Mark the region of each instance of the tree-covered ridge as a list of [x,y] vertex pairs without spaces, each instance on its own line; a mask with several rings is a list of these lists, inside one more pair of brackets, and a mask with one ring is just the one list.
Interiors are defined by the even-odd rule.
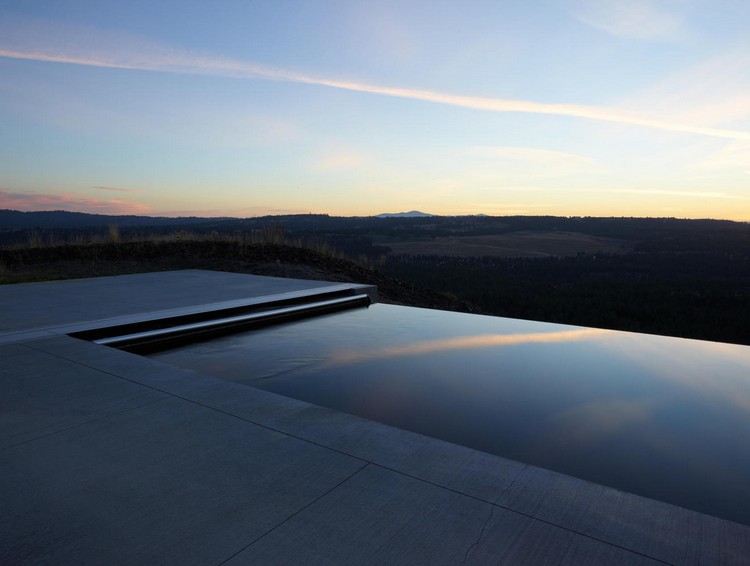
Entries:
[[282,226],[286,233],[296,238],[318,238],[332,242],[352,240],[368,238],[373,241],[392,239],[428,239],[445,236],[470,236],[502,234],[517,232],[566,232],[587,234],[598,237],[622,239],[634,243],[634,251],[729,251],[741,253],[750,249],[750,223],[706,219],[700,220],[668,218],[616,218],[535,216],[441,216],[419,217],[339,217],[322,214],[283,215],[241,219],[185,217],[175,218],[140,216],[108,216],[60,211],[40,212],[26,212],[0,210],[0,244],[21,243],[30,231],[53,231],[58,239],[64,240],[67,235],[83,236],[105,233],[115,225],[124,237],[131,233],[142,234],[145,228],[154,233],[166,233],[178,228],[200,233],[227,234],[256,231],[268,226]]
[[430,288],[453,293],[489,314],[517,318],[735,343],[750,344],[750,258],[734,254],[695,252],[644,252],[631,254],[605,254],[560,258],[463,258],[426,256],[390,258],[383,269],[388,275]]

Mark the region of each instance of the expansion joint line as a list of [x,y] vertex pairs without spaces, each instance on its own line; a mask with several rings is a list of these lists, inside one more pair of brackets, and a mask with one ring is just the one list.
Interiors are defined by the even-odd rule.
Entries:
[[221,562],[218,566],[222,565],[234,558],[265,537],[285,524],[304,511],[324,498],[350,480],[371,464],[363,463],[360,467],[348,476],[316,498],[311,501],[265,532],[254,539],[249,543]]
[[125,414],[165,400],[166,396],[158,399],[153,399],[147,402],[129,407],[118,411],[114,411],[98,417],[84,421],[46,433],[40,434],[19,442],[9,444],[4,446],[0,446],[0,451],[16,447],[33,442],[37,441],[41,439],[56,435],[100,421]]
[[283,435],[330,451],[364,463],[364,464],[373,463],[365,459],[326,445],[283,430],[218,408],[149,384],[108,371],[64,356],[57,353],[49,352],[43,349],[35,348],[27,344],[23,344],[24,347],[53,356],[119,379],[162,393],[171,397],[224,415]]
[[[405,472],[373,462],[371,462],[372,465],[442,489],[492,506],[527,518],[586,538],[654,561],[663,564],[670,566],[676,566],[670,562],[643,553],[597,537],[560,524],[555,523],[510,507],[505,506],[493,501],[478,497]],[[519,477],[523,469],[515,476],[514,481]],[[510,486],[504,490],[504,492],[508,490]]]
[[[494,501],[490,501],[425,479],[351,454],[270,426],[222,410],[139,381],[119,375],[43,349],[35,348],[27,344],[23,344],[24,347],[75,363],[82,366],[168,395],[173,397],[246,422],[331,451],[362,462],[362,466],[352,474],[314,501],[309,504],[305,508],[312,504],[332,491],[368,466],[372,465],[455,493],[525,517],[569,532],[631,553],[670,566],[674,566],[672,563],[599,538],[591,535],[529,514],[522,511],[501,505]],[[267,534],[266,533],[249,544],[248,547]],[[521,475],[522,469],[516,476],[511,484]],[[226,559],[229,560],[238,553]],[[510,486],[503,491],[503,493],[508,490]]]

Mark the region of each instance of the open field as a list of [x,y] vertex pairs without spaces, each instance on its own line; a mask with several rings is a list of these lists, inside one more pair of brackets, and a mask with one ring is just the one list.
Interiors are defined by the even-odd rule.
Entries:
[[570,257],[583,253],[589,254],[598,253],[623,253],[632,250],[632,243],[612,238],[598,237],[587,234],[572,232],[543,232],[522,231],[502,234],[462,236],[441,236],[428,240],[387,241],[378,242],[391,248],[394,255],[432,255],[458,257]]
[[242,219],[180,219],[186,224],[158,224],[159,219],[94,217],[62,212],[41,214],[5,212],[0,211],[0,283],[192,268],[375,284],[385,300],[416,306],[477,312],[499,316],[745,344],[750,344],[750,224],[725,221],[658,218],[495,217],[368,218],[303,215]]

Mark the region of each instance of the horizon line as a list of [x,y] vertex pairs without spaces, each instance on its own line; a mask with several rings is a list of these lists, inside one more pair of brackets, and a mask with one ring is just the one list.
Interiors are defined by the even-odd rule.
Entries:
[[[633,219],[638,220],[645,219],[690,220],[699,221],[706,220],[727,222],[750,223],[750,220],[735,220],[727,218],[701,217],[653,216],[582,215],[530,214],[504,214],[500,215],[483,213],[463,214],[440,214],[424,213],[415,210],[402,213],[352,214],[348,215],[319,212],[296,212],[250,216],[229,216],[225,215],[213,216],[201,216],[193,214],[185,214],[169,215],[169,213],[137,214],[130,213],[120,214],[110,214],[59,209],[39,210],[22,210],[6,208],[0,209],[0,213],[8,212],[27,213],[57,213],[80,214],[109,217],[135,217],[148,218],[191,219],[189,218],[212,220],[218,219],[237,220],[243,220],[255,218],[265,218],[299,216],[325,216],[333,218],[393,218],[402,219],[425,218],[460,218],[464,217],[509,218],[513,217],[536,218],[596,219]],[[408,216],[408,212],[418,212],[420,216]]]

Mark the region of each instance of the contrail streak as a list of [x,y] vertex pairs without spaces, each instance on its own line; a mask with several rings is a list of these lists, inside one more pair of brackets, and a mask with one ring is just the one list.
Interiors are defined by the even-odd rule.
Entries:
[[424,90],[388,87],[364,83],[318,77],[241,61],[236,61],[197,56],[185,52],[161,53],[154,57],[134,54],[106,57],[99,55],[69,55],[57,53],[0,49],[0,57],[87,66],[186,74],[221,76],[235,78],[273,80],[323,86],[338,89],[427,102],[483,111],[540,114],[572,117],[645,127],[661,130],[737,140],[750,140],[750,132],[738,130],[711,128],[665,121],[602,107],[571,104],[542,103],[530,101],[456,95]]

